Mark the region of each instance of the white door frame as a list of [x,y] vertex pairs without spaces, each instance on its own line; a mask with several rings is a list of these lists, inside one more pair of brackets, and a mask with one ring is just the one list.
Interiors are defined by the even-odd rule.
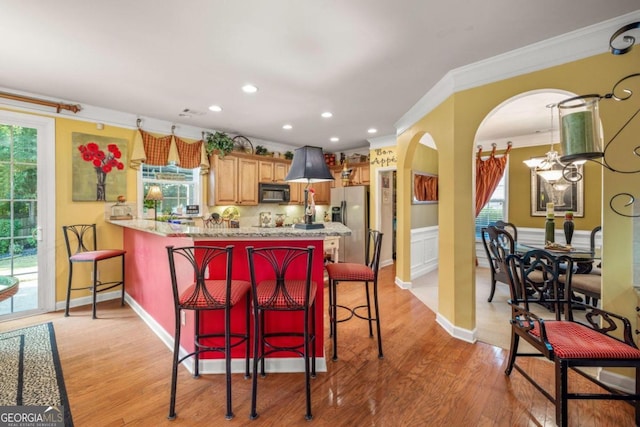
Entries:
[[[383,213],[382,204],[383,191],[382,184],[382,172],[392,172],[397,170],[397,166],[389,166],[387,167],[382,167],[377,169],[375,178],[376,180],[376,198],[375,196],[376,204],[375,208],[376,214],[376,224],[375,229],[380,230],[382,229],[382,217]],[[393,262],[392,256],[388,259],[381,259],[381,267],[392,264]],[[388,238],[390,239],[393,237],[389,234]]]
[[[26,114],[9,111],[0,110],[0,123],[37,129],[37,139],[38,149],[37,153],[38,181],[38,220],[37,229],[38,251],[38,283],[39,309],[16,313],[16,317],[43,312],[55,311],[56,278],[55,273],[55,211],[56,207],[55,164],[55,119],[31,114]],[[8,315],[4,318],[9,319],[12,315]]]

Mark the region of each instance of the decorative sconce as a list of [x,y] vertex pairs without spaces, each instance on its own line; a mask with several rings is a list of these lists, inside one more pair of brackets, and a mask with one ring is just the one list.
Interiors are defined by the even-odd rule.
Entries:
[[[636,110],[623,125],[603,147],[603,132],[599,114],[599,102],[603,99],[613,99],[617,101],[625,101],[632,97],[633,92],[622,84],[628,80],[640,76],[640,73],[633,73],[624,77],[614,84],[611,92],[603,95],[593,94],[576,96],[557,103],[561,129],[561,151],[560,162],[568,166],[589,160],[596,162],[612,172],[630,174],[639,173],[640,169],[634,170],[620,170],[609,164],[606,157],[608,148],[618,136],[640,112],[640,109]],[[635,37],[628,34],[631,30],[640,29],[640,21],[621,27],[610,38],[610,52],[615,55],[622,55],[628,53],[635,43]],[[625,201],[623,207],[630,208],[635,202],[635,197],[629,193],[620,193],[613,196],[609,203],[612,210],[619,215],[627,217],[640,217],[640,214],[634,215],[622,212],[614,206],[614,201],[622,197]],[[640,144],[633,149],[634,156],[640,156]],[[581,180],[583,176],[569,177],[564,177],[571,181]]]

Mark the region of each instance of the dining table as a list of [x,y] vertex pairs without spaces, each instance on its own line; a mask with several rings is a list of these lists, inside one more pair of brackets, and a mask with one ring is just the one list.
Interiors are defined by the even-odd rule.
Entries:
[[18,292],[19,288],[19,279],[15,277],[11,276],[0,276],[0,301],[3,301],[13,296]]
[[526,244],[515,242],[515,253],[522,254],[532,250],[543,250],[550,253],[555,256],[568,256],[573,260],[576,266],[575,274],[587,274],[592,270],[594,261],[601,259],[601,252],[600,247],[593,251],[589,248],[584,248],[560,245],[552,246],[540,244],[534,244],[528,243]]

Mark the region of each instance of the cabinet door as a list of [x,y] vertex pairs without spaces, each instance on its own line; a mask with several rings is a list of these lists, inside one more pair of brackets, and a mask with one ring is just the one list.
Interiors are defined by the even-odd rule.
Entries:
[[237,203],[244,205],[258,205],[258,161],[253,159],[247,159],[241,158],[238,162],[238,175],[236,176],[236,180],[238,187],[238,196]]
[[215,155],[215,170],[209,173],[215,173],[215,204],[235,204],[237,199],[238,163],[238,159],[235,157],[227,155],[222,159]]
[[333,175],[334,179],[335,180],[331,181],[330,186],[332,188],[343,188],[341,176],[342,172],[342,168],[338,168],[340,169],[331,169],[331,174]]
[[370,184],[370,166],[369,164],[365,164],[359,167],[360,171],[360,179],[362,184],[366,184],[366,185]]
[[258,166],[258,182],[264,182],[269,183],[274,182],[274,165],[273,161],[264,160],[260,160]]
[[285,179],[287,175],[289,169],[289,165],[286,163],[275,162],[273,165],[273,178],[274,182],[281,183],[285,183]]
[[314,197],[316,205],[330,205],[330,182],[319,182],[312,185],[315,191],[315,197]]
[[299,205],[304,203],[304,189],[307,184],[295,183],[290,183],[290,200],[289,204],[295,205]]

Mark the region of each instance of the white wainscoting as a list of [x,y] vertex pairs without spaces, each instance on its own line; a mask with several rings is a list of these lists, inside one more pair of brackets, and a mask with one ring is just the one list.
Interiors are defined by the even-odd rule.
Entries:
[[411,279],[418,277],[435,270],[438,268],[438,246],[439,230],[437,226],[430,226],[411,230]]
[[[518,242],[524,244],[541,245],[544,240],[544,228],[518,228]],[[577,248],[590,249],[590,240],[591,230],[575,230],[572,240],[572,246]],[[479,266],[488,268],[489,266],[485,250],[481,240],[476,240],[476,254]],[[563,230],[556,225],[555,236],[555,241],[562,244],[566,242]],[[597,233],[595,245],[597,247],[602,245],[601,238],[602,233]],[[559,220],[560,224],[562,224],[562,220]]]

